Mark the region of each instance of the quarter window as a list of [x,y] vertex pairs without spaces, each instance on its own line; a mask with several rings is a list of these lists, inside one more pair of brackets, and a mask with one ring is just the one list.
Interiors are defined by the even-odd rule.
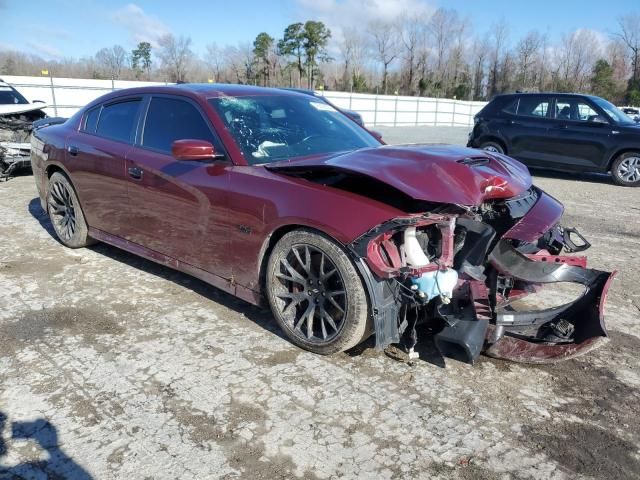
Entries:
[[95,133],[99,115],[100,113],[100,106],[99,106],[92,109],[86,113],[82,130],[89,133]]
[[151,101],[146,118],[142,142],[143,146],[170,153],[172,143],[177,140],[186,139],[192,139],[203,140],[211,142],[217,150],[220,150],[219,144],[215,139],[209,127],[197,108],[187,101],[164,97],[153,97]]
[[519,98],[516,98],[507,104],[503,109],[504,112],[512,114],[516,114],[517,112],[519,102]]
[[517,114],[521,116],[538,117],[547,117],[551,101],[551,97],[531,96],[524,96],[520,98],[517,110]]
[[133,138],[133,134],[136,123],[136,116],[140,103],[140,99],[125,101],[104,106],[99,117],[96,134],[111,139],[126,142],[131,142]]

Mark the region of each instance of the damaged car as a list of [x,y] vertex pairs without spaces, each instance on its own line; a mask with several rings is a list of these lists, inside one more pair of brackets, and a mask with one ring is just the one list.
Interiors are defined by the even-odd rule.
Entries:
[[[414,355],[419,331],[431,334],[442,354],[472,363],[482,354],[521,362],[553,362],[586,353],[608,335],[603,318],[606,295],[615,273],[588,267],[582,252],[590,246],[577,230],[561,226],[562,204],[534,185],[526,167],[503,154],[445,145],[388,146],[323,101],[301,93],[249,86],[188,84],[120,90],[93,101],[65,123],[35,129],[32,141],[31,159],[40,200],[61,243],[74,249],[101,241],[194,276],[252,304],[270,306],[276,321],[293,344],[322,355],[348,350],[374,335],[377,349],[400,343]],[[573,297],[542,308],[521,308],[517,302],[541,291],[554,291],[562,284],[572,284],[580,291]]]
[[43,102],[31,103],[13,87],[0,79],[0,180],[7,179],[18,170],[30,167],[30,146],[29,139],[34,121],[43,119],[47,116],[43,110],[47,105]]

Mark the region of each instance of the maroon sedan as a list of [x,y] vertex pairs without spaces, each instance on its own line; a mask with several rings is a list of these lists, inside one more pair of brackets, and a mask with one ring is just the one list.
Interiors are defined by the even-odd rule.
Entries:
[[[417,341],[416,324],[426,323],[442,353],[473,362],[480,353],[522,361],[541,362],[570,357],[594,346],[606,333],[603,321],[603,304],[613,273],[586,268],[586,257],[562,255],[583,250],[590,245],[574,230],[559,226],[563,205],[533,185],[526,167],[501,154],[449,146],[387,146],[324,101],[296,92],[232,85],[182,85],[121,90],[95,100],[64,123],[35,130],[32,142],[32,165],[41,201],[62,244],[75,249],[99,240],[187,273],[256,305],[268,302],[279,325],[295,344],[321,355],[344,351],[375,334],[378,349],[402,341],[411,353]],[[571,302],[536,311],[514,309],[514,301],[552,282],[574,282],[584,286],[584,293]]]

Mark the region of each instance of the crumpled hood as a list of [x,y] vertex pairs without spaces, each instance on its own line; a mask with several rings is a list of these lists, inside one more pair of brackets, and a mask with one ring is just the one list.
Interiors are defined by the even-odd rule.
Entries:
[[409,146],[387,146],[357,150],[349,153],[279,162],[265,166],[270,170],[277,171],[292,168],[320,168],[325,167],[354,172],[372,177],[390,185],[417,200],[464,205],[478,205],[489,199],[513,197],[522,193],[531,187],[532,181],[527,168],[519,162],[506,156],[463,147],[447,145],[411,145]]

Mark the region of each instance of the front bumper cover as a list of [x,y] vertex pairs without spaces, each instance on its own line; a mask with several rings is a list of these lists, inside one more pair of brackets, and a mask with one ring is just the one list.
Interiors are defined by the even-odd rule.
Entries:
[[[584,285],[585,289],[582,295],[573,301],[560,306],[540,310],[511,312],[496,310],[495,317],[495,324],[491,326],[488,343],[485,353],[493,357],[528,363],[546,363],[574,357],[592,350],[607,334],[604,318],[604,305],[609,287],[617,272],[611,272],[589,269],[563,262],[563,257],[552,256],[544,257],[545,261],[536,261],[515,250],[507,241],[501,240],[488,257],[491,265],[500,273],[529,284],[547,284],[559,282],[569,282]],[[572,330],[571,338],[564,341],[548,341],[544,335],[546,326],[561,321],[568,322]]]

